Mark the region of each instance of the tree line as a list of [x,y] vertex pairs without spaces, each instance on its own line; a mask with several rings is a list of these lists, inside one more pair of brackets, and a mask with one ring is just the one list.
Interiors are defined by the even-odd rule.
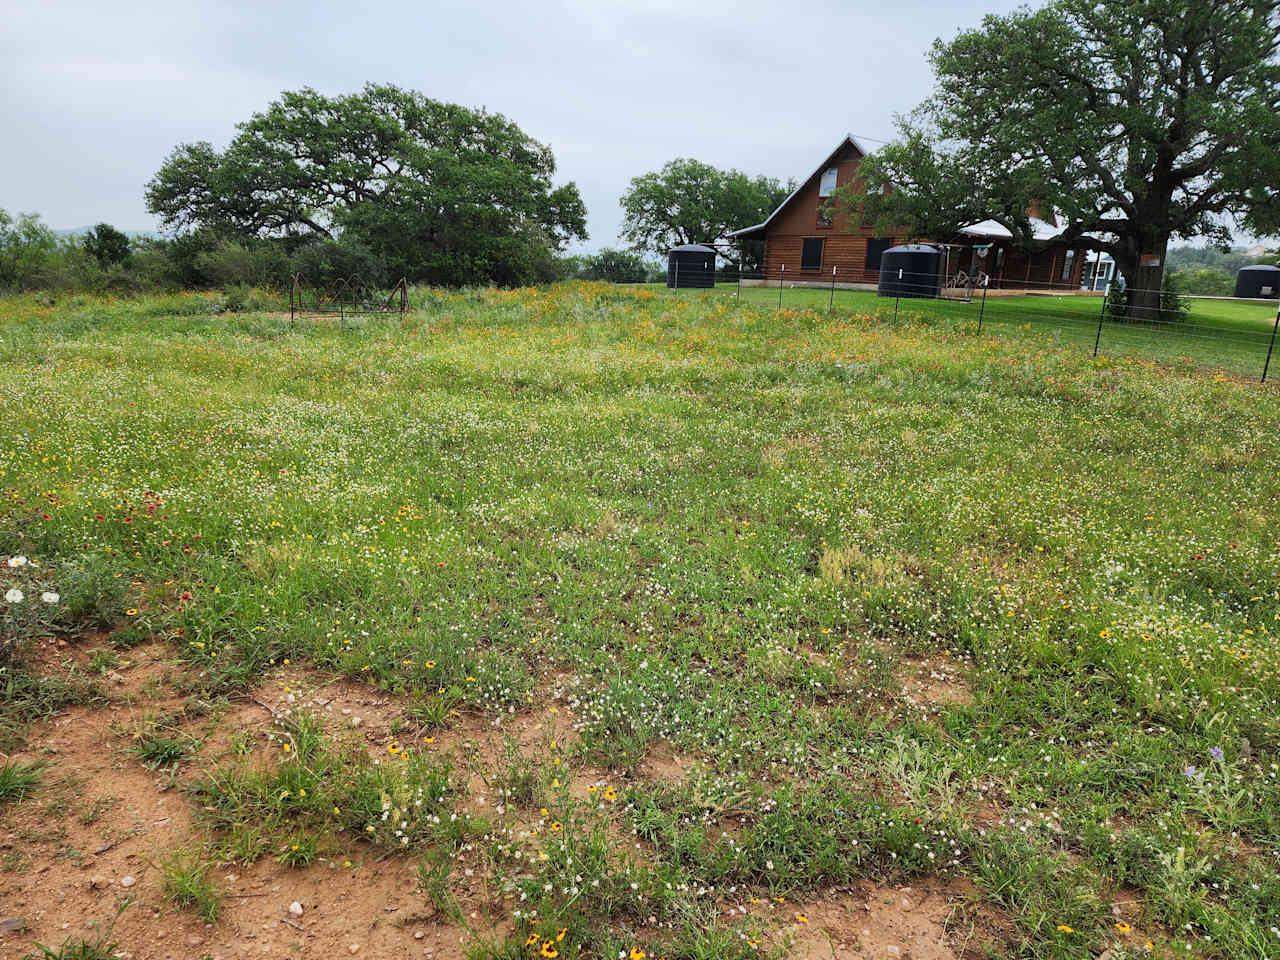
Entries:
[[[622,237],[632,248],[573,258],[567,247],[587,240],[585,205],[575,183],[557,184],[553,151],[500,114],[444,103],[396,86],[371,83],[356,93],[330,97],[308,88],[288,92],[241,124],[224,151],[204,142],[178,145],[146,186],[145,201],[168,235],[130,243],[104,224],[82,241],[60,239],[31,216],[0,219],[0,286],[51,285],[50,278],[127,290],[132,285],[213,286],[230,282],[275,283],[299,271],[316,282],[357,272],[374,284],[399,279],[445,285],[541,283],[573,276],[629,281],[658,277],[666,249],[685,242],[713,242],[735,270],[759,270],[761,247],[726,241],[729,231],[764,221],[796,185],[680,157],[632,180],[622,198]],[[935,43],[929,56],[936,78],[935,94],[898,122],[898,138],[861,160],[856,181],[835,192],[846,223],[924,239],[948,239],[967,224],[991,218],[1007,227],[1020,245],[1035,246],[1029,210],[1052,210],[1065,224],[1062,238],[1075,248],[1107,253],[1115,260],[1132,307],[1158,309],[1173,238],[1204,239],[1210,248],[1228,249],[1231,221],[1260,237],[1280,233],[1280,68],[1275,0],[1050,0],[1044,7],[985,17],[981,27]],[[1180,272],[1183,284],[1222,290],[1218,264]]]

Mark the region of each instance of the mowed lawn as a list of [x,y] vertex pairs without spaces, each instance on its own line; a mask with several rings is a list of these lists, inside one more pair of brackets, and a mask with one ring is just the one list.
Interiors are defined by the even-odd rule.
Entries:
[[[983,305],[980,290],[970,301],[880,298],[872,291],[783,286],[780,302],[777,282],[739,288],[733,283],[718,284],[714,291],[681,290],[679,297],[695,299],[726,298],[767,308],[809,309],[889,315],[906,311],[935,320],[977,328],[980,318],[984,328],[998,328],[1004,336],[1046,338],[1092,352],[1096,340],[1101,354],[1144,357],[1183,367],[1219,367],[1235,374],[1260,377],[1278,312],[1275,302],[1186,297],[1187,314],[1175,322],[1134,323],[1107,321],[1098,337],[1101,302],[1099,295],[1036,295],[990,296]],[[677,295],[656,284],[650,289],[673,298]]]
[[[206,878],[197,898],[170,893],[170,909],[217,909],[216,878],[264,857],[301,871],[316,857],[417,865],[421,910],[456,911],[476,957],[747,957],[779,955],[815,921],[807,906],[859,887],[943,884],[969,901],[947,923],[956,956],[1262,958],[1280,956],[1280,474],[1280,393],[1246,382],[1018,335],[1012,323],[974,332],[945,318],[837,313],[767,304],[583,284],[506,292],[415,291],[408,319],[293,323],[277,312],[218,312],[217,296],[0,301],[0,558],[20,554],[41,566],[0,567],[0,586],[25,592],[0,613],[8,637],[60,630],[127,651],[157,637],[182,664],[184,691],[207,705],[241,697],[286,663],[348,678],[398,705],[380,757],[340,748],[344,717],[303,712],[227,755],[174,749],[173,779],[195,822],[187,870]],[[481,721],[502,730],[551,711],[566,724],[535,756],[508,750],[485,772],[489,803],[436,749],[456,725]],[[6,664],[6,748],[40,750],[41,717],[70,700],[22,650]],[[450,893],[479,876],[495,892],[496,914],[461,913]],[[0,808],[6,817],[47,804],[38,786]]]

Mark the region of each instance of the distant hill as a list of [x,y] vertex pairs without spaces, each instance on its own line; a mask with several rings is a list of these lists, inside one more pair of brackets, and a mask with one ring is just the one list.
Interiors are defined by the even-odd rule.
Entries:
[[1190,270],[1208,268],[1219,270],[1233,275],[1240,267],[1254,263],[1265,255],[1265,247],[1247,249],[1239,246],[1224,252],[1217,248],[1207,245],[1198,247],[1188,246],[1170,247],[1167,254],[1167,266],[1172,270]]

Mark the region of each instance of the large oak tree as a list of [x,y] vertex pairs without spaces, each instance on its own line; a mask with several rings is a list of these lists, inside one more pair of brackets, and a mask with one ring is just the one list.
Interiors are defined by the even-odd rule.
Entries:
[[[665,257],[671,247],[682,244],[715,242],[731,231],[762,222],[794,190],[794,183],[761,176],[753,178],[735,169],[725,170],[688,158],[678,158],[665,164],[661,170],[633,178],[621,201],[624,213],[622,235],[638,249]],[[752,252],[740,244],[725,252],[731,258],[751,257]]]
[[585,208],[575,184],[554,186],[555,162],[550,148],[534,140],[506,117],[439,101],[394,86],[371,84],[358,93],[330,98],[309,88],[287,93],[239,126],[237,135],[222,153],[205,142],[178,146],[146,187],[146,205],[170,229],[200,227],[240,236],[332,239],[340,236],[357,240],[383,259],[390,271],[442,283],[527,281],[531,265],[574,238],[586,239]]
[[1130,305],[1143,313],[1158,309],[1164,259],[1170,237],[1206,237],[1216,243],[1230,242],[1230,220],[1260,236],[1280,231],[1280,63],[1277,58],[1277,4],[1271,0],[1054,0],[1041,9],[986,16],[980,28],[934,44],[930,57],[938,80],[935,95],[908,118],[899,120],[900,138],[862,162],[863,191],[844,195],[855,221],[907,224],[920,235],[943,237],[965,223],[992,217],[1006,226],[1025,244],[1032,243],[1027,211],[1036,205],[1066,218],[1065,239],[1077,247],[1111,254],[1127,284]]

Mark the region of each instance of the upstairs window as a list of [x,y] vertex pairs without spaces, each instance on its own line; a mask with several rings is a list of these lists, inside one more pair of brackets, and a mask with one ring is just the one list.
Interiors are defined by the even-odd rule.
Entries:
[[824,171],[821,178],[820,185],[819,196],[824,198],[831,196],[836,188],[837,182],[838,172],[837,168],[833,167]]
[[804,238],[802,247],[801,270],[817,271],[821,268],[823,247],[824,242],[823,238]]

